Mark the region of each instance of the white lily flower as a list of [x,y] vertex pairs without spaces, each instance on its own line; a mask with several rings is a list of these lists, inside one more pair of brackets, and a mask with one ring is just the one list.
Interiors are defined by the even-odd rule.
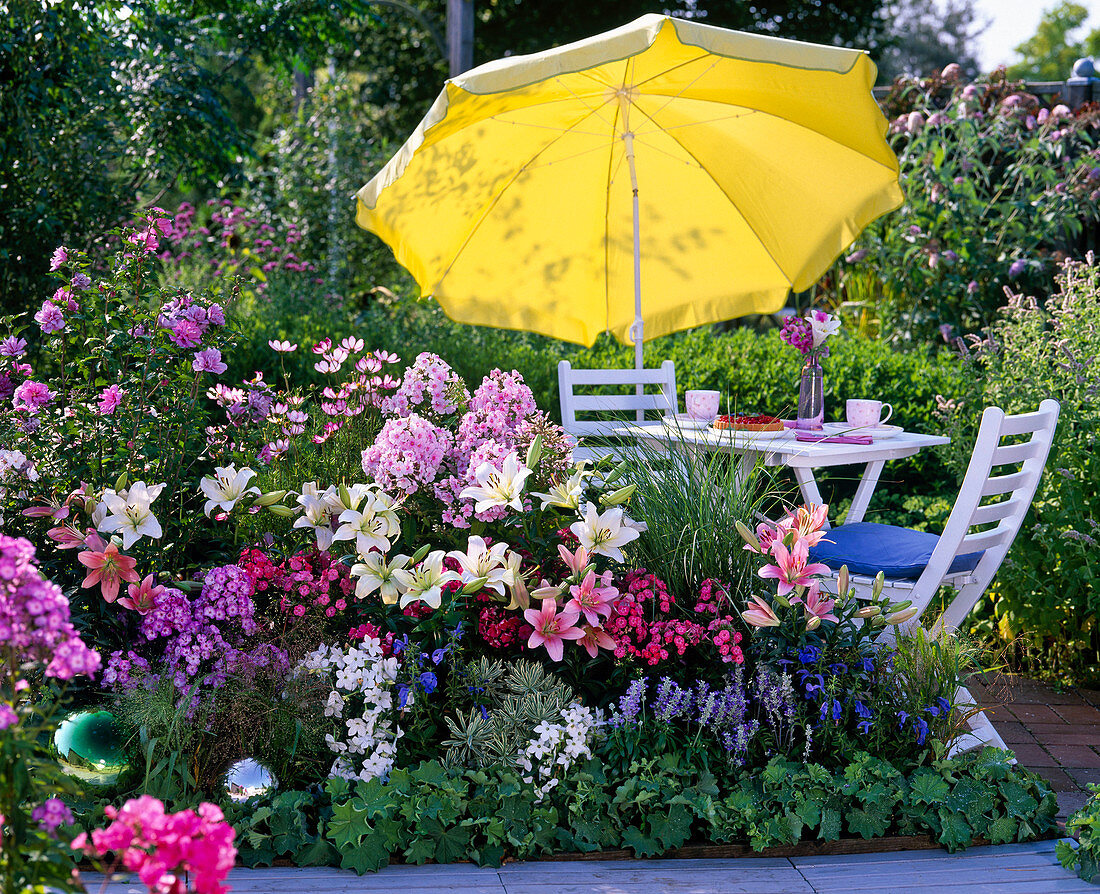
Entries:
[[403,554],[396,555],[390,563],[382,553],[372,552],[363,557],[363,562],[354,564],[350,570],[350,576],[357,578],[355,592],[357,598],[362,599],[377,590],[384,604],[391,605],[396,604],[401,593],[401,587],[396,575],[397,571],[405,568],[410,557]]
[[334,538],[334,533],[331,526],[332,514],[331,508],[324,496],[302,493],[296,501],[303,507],[303,515],[294,521],[293,527],[313,530],[319,550],[325,551],[330,548]]
[[201,491],[207,498],[204,508],[204,514],[210,516],[213,508],[218,507],[229,513],[245,494],[252,493],[258,496],[261,491],[256,487],[248,487],[248,484],[257,473],[246,467],[238,471],[232,463],[226,467],[215,467],[215,478],[204,477],[200,483]]
[[420,601],[432,608],[439,608],[441,604],[442,588],[445,584],[461,579],[456,572],[443,569],[444,553],[441,549],[429,553],[421,563],[413,569],[395,569],[394,576],[405,592],[399,600],[402,608],[415,601]]
[[819,310],[809,310],[806,315],[811,325],[813,342],[813,348],[819,348],[827,338],[835,334],[840,330],[841,322],[837,317]]
[[333,540],[346,540],[355,539],[357,552],[362,557],[366,557],[373,549],[383,553],[389,550],[392,538],[400,535],[400,525],[397,515],[388,499],[381,500],[376,493],[369,491],[356,499],[362,510],[346,509],[339,516],[340,526],[334,536]]
[[469,536],[467,551],[451,551],[448,556],[458,561],[461,567],[461,579],[464,584],[480,579],[485,579],[485,588],[493,590],[503,597],[505,593],[505,586],[511,587],[514,582],[513,572],[506,562],[507,543],[499,542],[488,548],[484,539],[477,535]]
[[476,500],[475,512],[483,512],[496,506],[509,506],[518,511],[523,509],[521,497],[525,481],[532,471],[521,463],[513,450],[505,457],[503,468],[499,470],[490,462],[482,463],[474,473],[479,485],[463,488],[459,497]]
[[551,486],[548,493],[533,492],[532,496],[540,498],[542,502],[541,508],[545,509],[550,506],[566,509],[575,510],[579,508],[584,488],[583,482],[586,475],[582,465],[567,479]]
[[163,484],[148,486],[142,481],[137,481],[121,494],[111,491],[104,494],[103,504],[109,513],[97,526],[97,530],[106,533],[121,533],[123,540],[123,548],[128,549],[144,535],[158,540],[163,534],[163,529],[151,510],[151,503],[159,496],[165,485]]
[[603,555],[623,563],[624,557],[621,548],[639,537],[640,533],[629,519],[624,522],[623,508],[615,506],[599,514],[594,503],[589,502],[583,520],[570,525],[570,530],[577,536],[580,543],[591,554]]

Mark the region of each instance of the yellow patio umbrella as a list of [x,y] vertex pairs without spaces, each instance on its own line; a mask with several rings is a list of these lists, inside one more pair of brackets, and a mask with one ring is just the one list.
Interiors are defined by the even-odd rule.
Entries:
[[358,194],[357,223],[380,236],[415,278],[423,296],[434,296],[455,321],[531,331],[590,346],[604,329],[634,346],[638,367],[642,366],[642,339],[749,313],[773,312],[783,306],[789,291],[809,288],[870,221],[902,203],[897,160],[885,140],[887,123],[870,94],[876,71],[866,52],[745,34],[660,15],[646,15],[621,28],[546,52],[492,61],[450,80],[404,146]]

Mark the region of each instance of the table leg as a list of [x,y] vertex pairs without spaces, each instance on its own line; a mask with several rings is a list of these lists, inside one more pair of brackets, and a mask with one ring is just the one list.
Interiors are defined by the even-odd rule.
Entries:
[[[800,488],[805,503],[822,504],[823,500],[814,476],[812,470],[808,468],[794,467],[792,469]],[[826,519],[825,526],[826,531],[830,528],[829,522]]]
[[866,464],[864,473],[860,481],[845,520],[845,524],[854,524],[862,521],[867,510],[873,493],[885,464],[884,460],[876,460]]

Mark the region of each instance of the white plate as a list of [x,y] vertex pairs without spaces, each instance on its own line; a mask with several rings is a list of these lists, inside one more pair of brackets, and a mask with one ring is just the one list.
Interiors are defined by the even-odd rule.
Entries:
[[845,422],[830,422],[822,424],[823,430],[831,435],[849,434],[856,435],[870,435],[876,439],[885,439],[895,437],[903,432],[903,427],[895,425],[885,424],[874,426],[855,426]]
[[672,416],[663,416],[661,421],[668,428],[674,430],[678,429],[683,430],[699,430],[707,428],[711,425],[711,420],[695,417],[688,414],[676,414]]

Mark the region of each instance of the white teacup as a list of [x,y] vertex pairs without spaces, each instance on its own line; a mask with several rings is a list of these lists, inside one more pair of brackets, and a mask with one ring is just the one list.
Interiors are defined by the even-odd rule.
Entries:
[[[884,424],[891,418],[893,409],[891,404],[876,400],[864,399],[848,399],[846,403],[846,420],[849,425],[860,427],[876,427]],[[884,407],[886,411],[885,417],[883,413]]]
[[695,418],[713,420],[718,415],[720,394],[717,390],[687,390],[685,394],[685,406],[687,413]]

